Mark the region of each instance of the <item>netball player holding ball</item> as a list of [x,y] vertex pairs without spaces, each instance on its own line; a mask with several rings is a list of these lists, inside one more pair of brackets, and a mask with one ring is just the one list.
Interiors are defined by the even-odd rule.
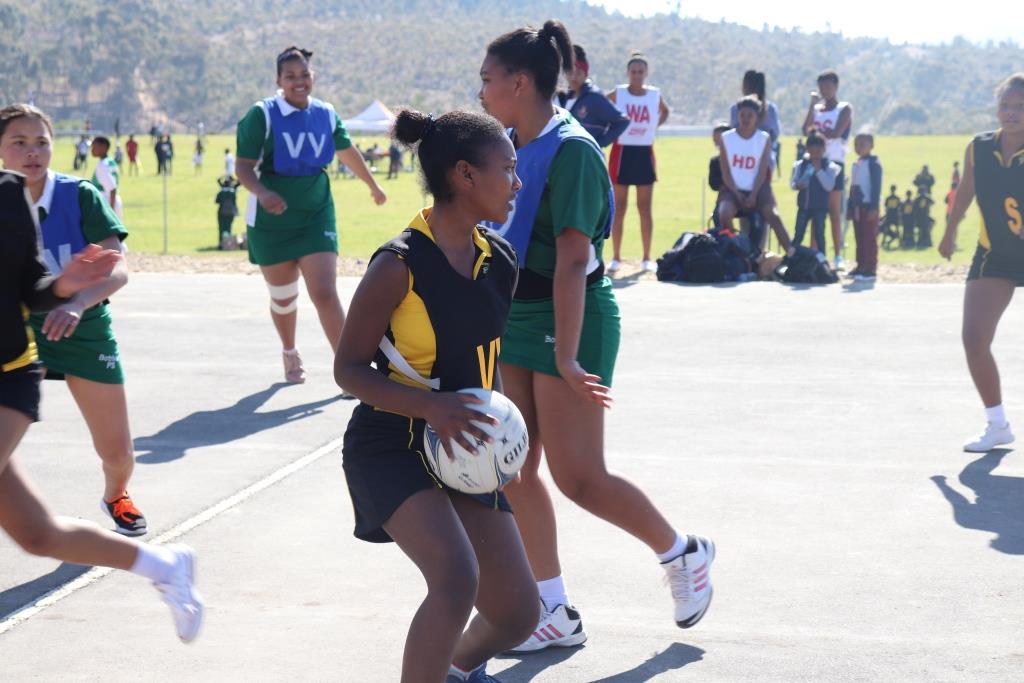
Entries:
[[[361,400],[345,432],[343,466],[356,517],[355,536],[370,542],[395,542],[423,573],[428,592],[409,628],[402,665],[402,682],[495,681],[484,672],[487,659],[522,642],[534,629],[540,614],[538,593],[509,503],[501,491],[469,496],[445,485],[430,468],[423,443],[428,422],[443,444],[455,442],[471,453],[490,438],[477,422],[497,423],[471,406],[480,401],[458,390],[469,388],[502,390],[497,360],[518,275],[516,255],[506,240],[478,225],[482,221],[505,222],[519,187],[515,152],[500,123],[486,114],[455,111],[436,118],[405,109],[397,116],[393,136],[400,142],[416,148],[425,184],[435,203],[414,215],[406,230],[376,251],[354,296],[334,366],[337,384]],[[474,606],[478,615],[465,627]]]

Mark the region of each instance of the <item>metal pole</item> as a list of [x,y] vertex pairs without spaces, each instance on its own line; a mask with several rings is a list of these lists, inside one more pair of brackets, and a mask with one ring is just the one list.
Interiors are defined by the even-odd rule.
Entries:
[[706,196],[707,178],[702,176],[701,181],[701,219],[706,226],[708,219],[706,211]]
[[164,169],[163,178],[163,251],[162,253],[166,255],[168,251],[168,187],[167,174],[166,169]]

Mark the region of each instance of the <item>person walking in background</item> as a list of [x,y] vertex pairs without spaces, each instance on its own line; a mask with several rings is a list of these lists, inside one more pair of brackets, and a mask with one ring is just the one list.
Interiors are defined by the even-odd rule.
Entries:
[[794,163],[790,183],[791,188],[798,191],[797,202],[798,207],[793,242],[796,246],[801,244],[809,221],[812,226],[812,234],[811,247],[824,254],[825,250],[825,227],[829,210],[829,198],[841,171],[839,165],[825,158],[825,139],[814,130],[807,138],[805,157]]
[[850,274],[855,281],[872,281],[876,278],[878,262],[878,237],[883,171],[877,157],[873,153],[874,137],[868,133],[861,133],[855,136],[854,145],[855,152],[858,156],[851,169],[851,187],[848,208],[848,218],[853,221],[855,236],[857,265]]
[[[778,166],[778,159],[780,147],[781,127],[779,114],[775,103],[767,100],[766,95],[766,78],[764,73],[754,70],[749,70],[744,73],[741,89],[743,96],[754,95],[762,102],[762,110],[758,122],[758,129],[768,133],[771,140],[770,171],[769,178]],[[733,103],[730,108],[730,126],[735,129],[739,125],[737,104]],[[797,161],[803,158],[802,154],[797,157]]]
[[125,148],[128,160],[128,165],[127,174],[138,176],[140,171],[140,167],[138,163],[138,142],[134,139],[134,135],[129,135]]
[[636,200],[640,221],[643,254],[642,267],[643,272],[654,272],[657,266],[651,259],[653,232],[652,200],[654,184],[657,180],[654,147],[657,128],[667,120],[670,111],[658,88],[644,84],[649,72],[649,62],[642,53],[634,52],[627,62],[629,82],[606,95],[629,120],[629,125],[613,145],[609,162],[609,171],[614,187],[615,209],[612,230],[613,257],[608,266],[608,273],[615,273],[620,266],[624,219],[628,206],[629,186],[636,186]]
[[235,176],[236,164],[235,157],[231,152],[229,148],[225,148],[224,153],[224,176],[233,177]]
[[122,148],[119,143],[115,143],[115,147],[114,154],[113,158],[118,167],[122,167],[124,155]]
[[160,135],[155,145],[155,152],[157,160],[157,175],[165,175],[169,174],[169,165],[168,163],[170,151],[169,143],[164,135]]
[[953,168],[951,180],[951,183],[955,186],[959,185],[961,178],[961,174],[959,165],[959,161],[953,161]]
[[396,141],[392,140],[389,146],[388,157],[389,155],[389,167],[386,179],[397,179],[399,175],[399,171],[401,167],[402,151]]
[[945,197],[945,220],[947,224],[951,217],[958,183],[953,183],[950,188]]
[[91,182],[101,193],[118,218],[123,220],[123,210],[121,193],[119,191],[119,171],[117,163],[109,157],[110,143],[109,139],[103,136],[98,136],[92,140],[91,152],[98,160]]
[[610,101],[589,76],[589,62],[584,48],[578,45],[573,46],[575,61],[569,80],[570,90],[557,93],[558,105],[568,110],[572,115],[591,135],[602,149],[616,141],[629,125],[629,118],[624,114]]
[[88,158],[91,144],[88,135],[81,135],[79,140],[76,144],[76,151],[73,169],[77,171],[87,172],[88,164]]
[[977,135],[966,149],[962,177],[955,196],[953,212],[939,247],[940,255],[950,260],[955,251],[957,229],[975,198],[982,215],[978,246],[968,274],[964,297],[962,339],[970,373],[985,409],[986,425],[984,431],[963,445],[965,451],[983,453],[1014,442],[1015,437],[1003,405],[1000,376],[992,351],[992,345],[998,325],[1013,297],[1016,288],[1024,286],[1024,71],[1006,79],[996,90],[998,130]]
[[219,189],[214,201],[218,206],[217,214],[218,220],[218,245],[221,250],[237,248],[237,242],[232,245],[233,241],[232,228],[235,217],[239,215],[237,204],[237,194],[238,180],[231,176],[224,176],[217,181]]
[[907,190],[905,199],[901,204],[900,208],[903,228],[903,234],[902,249],[913,249],[916,243],[915,230],[915,204],[913,194],[911,190]]
[[204,146],[201,139],[197,138],[192,161],[194,169],[194,176],[200,176],[202,172],[204,152]]
[[173,175],[174,146],[170,133],[164,135],[165,147],[165,166],[167,175]]
[[853,119],[853,108],[850,103],[838,100],[839,77],[835,71],[827,70],[819,74],[817,81],[818,90],[811,94],[810,104],[803,126],[804,135],[809,134],[811,130],[817,130],[826,140],[826,157],[839,165],[843,169],[830,196],[830,218],[835,258],[834,265],[837,270],[845,269],[843,254],[843,236],[841,228],[842,198],[845,187],[845,162],[847,151],[847,143],[852,129]]

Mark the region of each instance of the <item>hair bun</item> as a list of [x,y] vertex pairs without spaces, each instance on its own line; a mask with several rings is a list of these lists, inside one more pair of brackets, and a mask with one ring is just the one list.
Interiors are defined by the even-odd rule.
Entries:
[[432,120],[430,116],[409,108],[404,108],[397,114],[391,135],[398,141],[408,146],[414,145],[422,140]]

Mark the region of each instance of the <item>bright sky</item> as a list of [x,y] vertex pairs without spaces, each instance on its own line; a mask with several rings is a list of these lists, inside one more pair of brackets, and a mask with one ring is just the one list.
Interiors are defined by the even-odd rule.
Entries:
[[[959,3],[949,11],[931,11],[922,17],[916,3],[887,0],[861,0],[855,3],[836,2],[832,3],[776,2],[769,0],[730,0],[726,2],[696,2],[665,0],[585,0],[591,4],[598,5],[633,16],[679,11],[684,16],[697,17],[712,21],[726,20],[760,29],[765,24],[808,31],[823,30],[830,24],[832,29],[850,37],[868,36],[889,38],[892,42],[929,43],[947,42],[958,35],[975,42],[1013,40],[1020,44],[1023,37],[1019,21],[998,20],[997,8],[1008,8],[1016,5],[1015,0],[973,0],[970,4],[972,11],[968,14]],[[815,9],[833,7],[819,13],[820,18],[815,18]],[[930,7],[938,9],[941,3]],[[1007,10],[1017,14],[1019,10]]]

